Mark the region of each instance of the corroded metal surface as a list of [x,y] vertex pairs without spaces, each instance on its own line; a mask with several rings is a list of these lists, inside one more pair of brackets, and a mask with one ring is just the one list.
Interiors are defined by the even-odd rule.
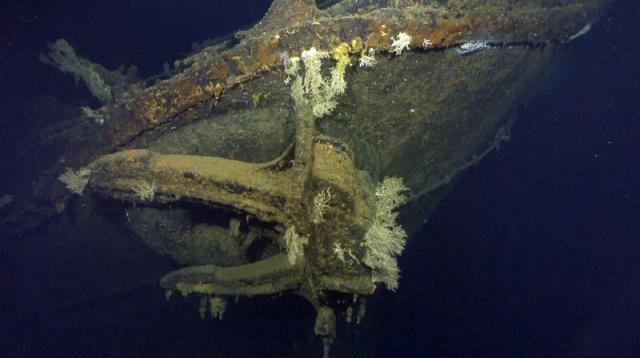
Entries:
[[411,48],[420,49],[425,39],[430,40],[434,50],[452,47],[465,42],[481,40],[499,44],[524,44],[535,45],[563,41],[576,33],[593,19],[602,3],[597,1],[558,2],[540,6],[534,2],[525,3],[513,1],[490,6],[473,2],[452,2],[447,6],[439,6],[432,2],[399,2],[398,6],[383,6],[384,2],[362,1],[357,5],[347,0],[325,11],[316,10],[311,1],[276,1],[265,18],[254,30],[246,33],[240,43],[229,49],[209,48],[190,58],[191,65],[180,73],[146,90],[142,95],[108,109],[110,121],[106,130],[113,148],[125,145],[145,131],[168,122],[192,119],[189,110],[204,103],[214,106],[225,91],[259,76],[264,72],[281,68],[283,54],[298,55],[302,49],[314,46],[318,48],[332,48],[343,42],[349,43],[354,54],[365,48],[387,50],[397,32],[406,32],[412,36]]
[[[104,156],[90,165],[92,171],[91,190],[122,200],[145,202],[136,193],[136,188],[152,183],[154,188],[153,203],[159,205],[182,202],[213,204],[243,215],[248,215],[264,223],[302,227],[313,239],[306,250],[307,263],[287,268],[287,272],[305,267],[306,275],[282,275],[282,269],[270,275],[264,272],[248,287],[245,283],[223,284],[215,275],[202,279],[201,271],[219,270],[213,266],[194,268],[169,276],[164,282],[165,288],[205,294],[263,294],[274,293],[274,286],[283,290],[297,288],[313,276],[314,287],[352,293],[372,292],[373,286],[366,270],[355,266],[346,267],[331,253],[336,243],[359,250],[362,235],[352,235],[358,232],[363,233],[371,217],[372,183],[368,175],[356,169],[347,151],[337,149],[335,143],[324,141],[319,138],[312,145],[312,160],[313,186],[306,189],[302,196],[296,196],[295,186],[300,185],[293,166],[286,162],[286,155],[270,163],[254,164],[220,158],[180,155],[163,155],[144,150],[128,150]],[[324,223],[310,225],[309,200],[317,192],[331,187],[335,207]],[[267,258],[264,264],[251,264],[238,271],[242,272],[275,267],[268,264],[273,258]],[[351,272],[351,278],[334,279],[335,272]],[[232,280],[225,274],[227,270],[220,270],[223,280]],[[185,282],[178,284],[175,277],[186,278]],[[286,284],[277,284],[281,277],[286,277]]]
[[[180,62],[181,68],[175,75],[150,87],[139,94],[103,108],[108,117],[92,155],[106,154],[89,164],[92,173],[89,189],[113,198],[170,210],[169,205],[187,201],[218,209],[249,225],[261,225],[273,231],[270,250],[262,250],[255,260],[235,266],[195,265],[170,273],[161,281],[164,288],[209,296],[270,294],[292,289],[312,303],[325,317],[317,330],[328,345],[333,338],[331,314],[326,313],[332,303],[327,292],[362,295],[373,294],[372,269],[363,263],[366,256],[365,234],[376,217],[376,182],[389,175],[402,176],[411,191],[412,209],[408,220],[423,220],[434,199],[428,195],[452,181],[461,171],[478,161],[508,137],[509,114],[515,103],[525,98],[555,55],[545,47],[561,45],[587,30],[603,6],[603,1],[420,1],[346,0],[324,10],[317,9],[312,0],[276,0],[263,20],[248,31],[237,34],[239,42],[232,46],[210,47]],[[291,98],[291,79],[282,65],[311,47],[328,51],[340,49],[350,65],[346,71],[347,89],[332,114],[319,118]],[[294,228],[308,241],[300,262],[284,256],[288,228]],[[332,199],[322,220],[314,221],[315,199],[324,194]],[[401,33],[410,36],[407,51],[398,56],[389,50]],[[372,68],[356,66],[357,60],[369,53],[377,53],[377,65]],[[245,158],[273,159],[262,164]],[[269,133],[263,129],[271,123],[278,129]],[[233,148],[234,138],[242,138],[238,148]],[[141,187],[152,191],[141,195]]]

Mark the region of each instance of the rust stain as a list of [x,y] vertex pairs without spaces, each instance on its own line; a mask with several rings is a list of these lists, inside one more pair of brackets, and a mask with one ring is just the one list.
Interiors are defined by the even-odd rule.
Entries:
[[[286,49],[293,52],[301,48],[302,29],[291,25],[294,19],[288,18],[288,28],[264,28],[252,38],[230,50],[211,53],[210,62],[196,62],[186,71],[155,85],[130,102],[106,109],[115,119],[111,121],[114,131],[110,130],[112,142],[122,144],[143,130],[153,127],[170,120],[188,108],[206,101],[208,106],[214,106],[226,89],[254,78],[263,71],[272,69],[280,63],[280,52]],[[489,12],[471,12],[466,14],[459,12],[453,17],[440,17],[434,26],[432,19],[421,23],[419,18],[389,16],[373,19],[369,18],[362,22],[354,23],[347,21],[316,19],[306,30],[304,47],[315,46],[321,48],[334,47],[344,42],[350,47],[350,53],[360,53],[368,48],[388,49],[392,40],[399,32],[407,32],[413,37],[411,47],[418,48],[428,39],[435,47],[448,47],[456,45],[478,28],[489,34],[516,33],[513,37],[527,38],[534,29],[542,38],[554,36],[544,32],[544,27],[566,23],[573,17],[586,18],[588,14],[572,13],[563,17],[537,18],[529,15]],[[299,14],[306,21],[311,7],[301,7]],[[255,105],[264,100],[264,95],[253,94],[252,99]],[[358,26],[346,36],[347,26]],[[573,29],[566,26],[564,32],[572,33]],[[291,10],[282,6],[281,11]]]
[[159,123],[159,118],[161,113],[164,112],[164,108],[161,107],[155,97],[147,97],[142,100],[136,111],[136,117],[144,118],[147,123],[155,124]]
[[411,47],[414,48],[422,47],[425,40],[433,41],[433,39],[429,37],[431,32],[434,30],[432,26],[427,24],[421,23],[412,22],[407,25],[407,32],[412,38]]
[[367,36],[366,43],[368,47],[381,48],[385,48],[389,46],[391,42],[391,37],[389,31],[390,31],[386,24],[374,21],[372,21],[369,28],[369,35]]
[[228,63],[224,59],[213,64],[210,68],[208,72],[207,78],[211,78],[215,80],[225,81],[228,77],[230,72]]
[[193,100],[197,100],[203,98],[204,96],[204,92],[202,88],[198,86],[196,86],[192,88],[192,90],[190,96]]
[[279,53],[272,51],[276,46],[278,42],[270,41],[268,43],[260,45],[257,50],[256,58],[258,63],[258,69],[268,69],[279,61],[280,57]]
[[243,74],[247,73],[247,69],[246,65],[245,65],[242,57],[237,55],[232,57],[232,60],[235,61],[235,69],[237,73],[239,73]]
[[424,34],[424,38],[430,39],[435,46],[445,47],[452,46],[470,31],[471,27],[470,21],[467,19],[461,18],[463,19],[447,20],[443,20],[439,21],[436,28]]

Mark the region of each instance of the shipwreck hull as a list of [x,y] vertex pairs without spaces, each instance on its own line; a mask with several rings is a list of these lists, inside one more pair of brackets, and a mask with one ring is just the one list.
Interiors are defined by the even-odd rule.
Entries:
[[[399,208],[404,226],[414,228],[424,221],[445,187],[458,175],[508,139],[513,109],[532,92],[564,44],[585,33],[604,6],[604,1],[342,1],[321,11],[308,0],[276,0],[261,23],[237,35],[237,42],[215,45],[176,63],[174,74],[136,94],[128,93],[101,109],[107,119],[92,138],[84,138],[69,148],[62,162],[90,169],[89,191],[137,205],[127,214],[134,232],[156,251],[187,267],[167,274],[160,283],[166,290],[199,295],[213,306],[224,296],[269,294],[294,290],[318,309],[316,331],[329,347],[335,333],[334,294],[362,297],[374,293],[380,272],[371,259],[371,230],[380,219],[380,182],[389,177],[402,178],[409,195]],[[296,81],[308,81],[287,66],[305,59],[311,49],[326,52],[319,75],[325,81],[340,70],[347,87],[331,100],[336,104],[327,114],[317,115],[311,108],[312,99],[299,100],[294,89]],[[191,225],[188,214],[162,215],[185,203],[212,208],[226,219],[219,225]],[[299,240],[298,252],[292,255],[291,240]],[[402,36],[409,38],[402,48],[397,47]],[[395,236],[402,229],[387,227]],[[312,71],[305,61],[305,75]],[[86,142],[95,143],[87,153]]]

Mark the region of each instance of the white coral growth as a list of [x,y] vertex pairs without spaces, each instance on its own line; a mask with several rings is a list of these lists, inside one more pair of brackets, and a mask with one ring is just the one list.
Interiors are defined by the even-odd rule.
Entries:
[[221,297],[216,296],[214,297],[210,297],[209,300],[211,317],[213,318],[217,318],[221,321],[226,310],[227,304],[227,303],[225,299]]
[[402,32],[400,32],[397,36],[397,38],[392,38],[393,42],[392,42],[390,51],[395,53],[397,55],[401,55],[404,50],[409,50],[412,39],[412,37],[406,33]]
[[292,225],[287,228],[284,234],[283,239],[285,244],[288,260],[291,265],[295,265],[297,259],[304,256],[304,247],[308,242],[308,237],[299,235],[296,231],[295,226]]
[[[354,262],[355,262],[360,265],[360,262],[351,249],[342,247],[339,242],[335,242],[333,246],[333,250],[334,254],[342,263],[351,263],[350,261],[348,262],[347,259],[348,258]],[[344,255],[346,254],[347,256]]]
[[456,48],[456,52],[461,55],[464,55],[469,54],[474,52],[488,49],[490,47],[488,43],[483,41],[475,41],[471,42],[467,42],[462,44],[458,47]]
[[363,52],[359,60],[359,67],[365,67],[370,68],[374,67],[377,63],[377,59],[375,57],[375,49],[371,48],[366,52]]
[[346,83],[344,79],[344,69],[337,66],[331,70],[330,77],[326,79],[322,76],[322,61],[330,57],[329,52],[317,50],[314,46],[302,52],[301,56],[301,60],[304,65],[304,74],[300,68],[298,58],[291,58],[285,62],[285,73],[289,75],[288,81],[293,77],[292,88],[292,96],[297,106],[310,106],[312,110],[314,117],[319,118],[332,112],[337,105],[336,97],[344,93],[346,88]]
[[69,191],[82,197],[84,189],[88,183],[90,179],[91,175],[91,170],[87,168],[81,168],[76,171],[70,168],[66,168],[65,172],[58,177],[59,181],[63,183]]
[[394,291],[398,288],[399,270],[396,257],[400,255],[404,249],[407,235],[403,228],[395,222],[398,214],[394,210],[406,202],[406,197],[401,193],[409,189],[403,185],[402,179],[397,177],[387,177],[379,184],[376,190],[375,216],[372,223],[364,237],[367,250],[363,262],[372,269],[374,282],[384,282],[389,289]]
[[329,208],[330,201],[334,198],[334,194],[331,192],[330,188],[326,188],[318,193],[314,198],[313,202],[313,206],[311,218],[312,223],[317,224],[324,222],[324,216],[326,212]]
[[99,125],[100,125],[104,124],[105,120],[105,115],[99,110],[95,110],[87,106],[80,107],[80,108],[85,118],[91,120],[95,123]]
[[133,187],[132,189],[138,199],[145,201],[151,202],[154,198],[157,191],[157,187],[151,183],[145,181],[140,184]]
[[111,101],[113,97],[111,88],[97,69],[97,65],[93,64],[88,60],[77,55],[74,48],[64,39],[59,39],[53,43],[48,45],[50,52],[46,55],[40,55],[41,61],[56,67],[62,71],[67,73],[71,73],[77,81],[80,79],[86,84],[92,95],[102,102],[107,102]]

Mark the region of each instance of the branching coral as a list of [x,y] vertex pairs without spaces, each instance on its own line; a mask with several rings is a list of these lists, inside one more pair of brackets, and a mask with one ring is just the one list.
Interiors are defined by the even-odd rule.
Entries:
[[111,101],[113,97],[111,88],[97,69],[97,65],[84,58],[78,56],[72,46],[65,39],[59,39],[53,43],[48,45],[49,51],[48,55],[40,54],[40,60],[57,68],[64,72],[72,74],[77,82],[80,78],[86,84],[92,95],[102,102],[107,102]]
[[345,92],[346,87],[345,76],[346,68],[350,62],[349,51],[348,45],[342,44],[334,49],[330,54],[336,62],[336,66],[331,69],[330,77],[326,80],[322,74],[322,61],[330,57],[328,52],[318,50],[314,47],[302,52],[301,57],[304,67],[303,74],[299,64],[301,60],[295,57],[288,59],[285,63],[285,72],[293,79],[292,86],[292,96],[297,106],[310,106],[314,117],[319,118],[332,112],[335,108],[337,104],[335,98]]
[[398,287],[399,271],[396,257],[400,255],[404,249],[407,235],[403,228],[396,223],[397,214],[396,209],[406,201],[406,196],[401,193],[409,189],[404,186],[401,178],[391,177],[385,179],[378,186],[376,190],[375,216],[371,225],[365,235],[365,243],[367,250],[363,262],[372,269],[373,282],[384,282],[388,288],[395,291]]
[[325,188],[327,189],[321,191],[314,197],[311,218],[312,223],[317,224],[324,222],[324,216],[329,207],[329,202],[334,198],[334,194],[331,192],[330,188]]
[[70,168],[66,168],[65,172],[58,177],[58,178],[66,187],[69,191],[75,194],[82,196],[84,189],[88,183],[90,179],[91,175],[91,170],[87,168],[82,168],[76,171]]
[[141,200],[150,202],[154,199],[156,191],[157,191],[157,187],[149,182],[145,181],[140,184],[132,188],[137,198]]
[[359,60],[359,67],[366,67],[370,68],[374,67],[377,63],[377,59],[375,57],[375,49],[371,48],[370,47],[368,51],[367,52],[363,51]]
[[392,38],[393,41],[391,45],[391,49],[390,51],[395,53],[397,55],[401,55],[404,50],[409,50],[412,39],[412,37],[406,33],[402,32],[400,32],[397,36],[397,38]]
[[297,259],[304,256],[304,247],[308,242],[308,237],[299,235],[296,231],[295,226],[289,226],[286,230],[283,237],[286,249],[288,260],[291,265],[295,265]]

